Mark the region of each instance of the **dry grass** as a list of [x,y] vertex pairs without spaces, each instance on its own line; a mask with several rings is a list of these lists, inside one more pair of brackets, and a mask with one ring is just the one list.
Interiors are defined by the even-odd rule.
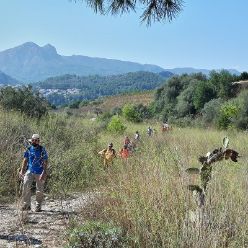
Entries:
[[[248,215],[247,211],[248,199],[247,165],[248,161],[247,153],[248,141],[247,133],[235,132],[221,132],[214,130],[186,128],[182,129],[174,128],[172,132],[161,134],[158,123],[134,124],[128,124],[127,134],[131,137],[137,129],[141,132],[142,144],[132,158],[126,163],[117,158],[113,167],[108,171],[103,172],[96,152],[112,141],[117,151],[121,147],[124,137],[101,132],[94,128],[93,122],[86,122],[79,118],[53,115],[39,122],[28,119],[18,114],[0,111],[0,173],[1,179],[0,186],[1,202],[4,196],[13,196],[19,187],[16,178],[16,171],[22,161],[22,142],[19,138],[23,135],[27,137],[36,132],[40,133],[49,153],[52,175],[49,183],[50,191],[61,194],[69,190],[80,190],[90,185],[98,187],[104,196],[96,205],[88,209],[88,218],[96,220],[112,221],[118,226],[122,227],[129,239],[129,247],[191,247],[195,248],[204,247],[248,247]],[[190,191],[186,190],[190,180],[185,173],[185,169],[189,167],[200,167],[197,157],[222,146],[222,140],[227,135],[230,140],[230,147],[238,151],[243,157],[236,163],[229,161],[223,161],[214,164],[212,179],[208,186],[205,208],[199,210]],[[149,139],[145,133],[148,125],[157,128],[157,134]],[[81,222],[85,222],[85,215]],[[197,177],[194,182],[200,181]]]
[[163,135],[158,134],[150,139],[143,137],[144,141],[140,152],[130,159],[128,163],[116,162],[115,166],[109,174],[109,182],[108,192],[109,202],[104,210],[105,219],[112,220],[118,225],[123,227],[129,237],[133,237],[129,247],[248,247],[248,220],[247,209],[248,199],[247,194],[248,190],[247,175],[247,157],[240,158],[238,163],[223,161],[215,164],[211,181],[208,187],[204,209],[199,209],[191,192],[187,190],[189,179],[184,170],[189,167],[201,167],[197,159],[199,155],[203,155],[215,148],[222,146],[222,138],[228,134],[230,141],[230,147],[235,149],[244,155],[248,142],[247,134],[234,132],[227,133],[211,130],[189,129],[175,129],[170,133]]
[[149,91],[147,92],[137,93],[112,96],[106,97],[101,100],[98,105],[90,104],[79,109],[77,112],[83,113],[88,112],[94,112],[96,108],[100,109],[104,112],[106,111],[110,111],[115,108],[117,107],[122,108],[125,104],[129,103],[137,105],[142,104],[146,106],[150,104],[154,99],[154,93],[153,91]]

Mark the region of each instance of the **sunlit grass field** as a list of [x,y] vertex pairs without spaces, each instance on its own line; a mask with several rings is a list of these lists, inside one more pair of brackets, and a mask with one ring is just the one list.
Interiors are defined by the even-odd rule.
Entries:
[[[170,132],[161,134],[159,124],[152,123],[137,125],[129,124],[126,133],[130,136],[136,129],[142,132],[142,141],[137,150],[127,162],[117,158],[113,168],[108,172],[109,178],[107,189],[107,200],[108,204],[104,206],[105,210],[104,215],[107,220],[112,219],[117,225],[122,226],[132,240],[129,246],[138,247],[248,247],[248,220],[247,209],[248,199],[247,195],[248,191],[248,169],[247,165],[248,159],[247,152],[248,138],[246,133],[231,131],[220,131],[208,129],[185,128],[181,129],[176,127]],[[193,194],[187,189],[187,185],[192,183],[201,185],[199,178],[192,178],[184,172],[186,168],[193,167],[201,168],[197,157],[222,146],[222,141],[225,136],[229,136],[230,142],[229,147],[238,151],[241,156],[236,164],[230,160],[214,163],[212,177],[206,193],[206,205],[200,209],[195,202]],[[115,137],[105,133],[102,138],[107,143],[110,139],[118,148],[125,137]],[[151,124],[158,131],[151,137],[146,137],[146,127]]]
[[[5,112],[0,110],[0,173],[1,177],[0,186],[1,202],[15,199],[19,200],[17,172],[22,160],[22,154],[24,150],[22,136],[29,137],[33,133],[40,133],[42,142],[49,152],[50,172],[47,187],[47,194],[66,197],[70,192],[90,190],[96,190],[101,193],[96,204],[90,206],[88,210],[83,210],[82,217],[77,219],[78,224],[82,224],[87,220],[98,220],[110,223],[122,229],[127,241],[124,247],[248,247],[248,158],[247,154],[248,140],[248,133],[233,130],[223,131],[211,129],[181,128],[173,127],[172,131],[163,133],[160,129],[160,123],[153,121],[140,124],[136,124],[125,122],[127,128],[123,134],[112,134],[103,129],[98,121],[89,120],[63,114],[53,114],[39,121],[28,119],[14,112]],[[226,135],[230,141],[229,147],[239,152],[241,156],[236,164],[230,160],[224,160],[213,165],[212,177],[207,189],[205,206],[199,210],[192,193],[186,188],[191,183],[200,184],[199,177],[191,178],[185,173],[185,169],[192,167],[201,168],[197,157],[222,146],[222,140]],[[112,142],[117,153],[123,145],[124,137],[129,136],[132,140],[137,129],[141,134],[141,142],[137,144],[137,149],[126,162],[117,156],[112,167],[107,170],[103,169],[102,161],[97,152]],[[152,137],[148,137],[146,132],[149,125],[156,130]]]

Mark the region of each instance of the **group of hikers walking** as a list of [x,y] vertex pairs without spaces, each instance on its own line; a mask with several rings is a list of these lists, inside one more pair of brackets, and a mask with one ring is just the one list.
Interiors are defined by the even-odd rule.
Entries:
[[135,141],[130,140],[128,136],[125,137],[122,148],[120,149],[118,153],[116,153],[116,151],[113,147],[113,143],[110,143],[107,148],[103,149],[97,153],[103,157],[103,159],[104,168],[107,168],[113,164],[113,159],[118,156],[125,160],[129,158],[129,157],[135,150],[137,146],[137,144],[140,140],[140,135],[138,131],[136,131],[134,138]]
[[[47,177],[48,157],[47,151],[44,147],[40,145],[40,138],[39,134],[33,134],[31,139],[29,140],[30,144],[24,153],[22,165],[19,174],[19,176],[23,183],[22,188],[22,204],[21,209],[26,211],[31,210],[31,187],[34,181],[36,184],[36,200],[35,211],[39,213],[42,209],[42,203],[44,198],[43,194],[45,181]],[[98,152],[103,158],[104,169],[109,167],[109,166],[113,165],[113,159],[118,156],[127,161],[130,155],[134,153],[141,142],[141,137],[139,131],[136,131],[132,141],[127,135],[123,141],[123,145],[117,154],[113,147],[113,143],[109,143],[108,147]],[[154,130],[149,126],[147,130],[147,134],[149,137],[153,135]]]
[[[103,157],[103,160],[104,168],[108,168],[109,166],[113,165],[113,160],[118,156],[125,160],[127,160],[130,156],[132,153],[136,151],[137,145],[139,145],[141,138],[139,131],[136,131],[134,137],[134,141],[130,140],[128,136],[126,136],[123,143],[123,147],[120,149],[119,153],[116,153],[116,151],[113,147],[113,143],[110,143],[107,148],[103,149],[97,153]],[[155,133],[155,129],[153,129],[149,126],[147,130],[147,134],[149,138],[150,137]],[[162,125],[162,131],[168,131],[170,127],[169,126],[167,122],[164,122]]]

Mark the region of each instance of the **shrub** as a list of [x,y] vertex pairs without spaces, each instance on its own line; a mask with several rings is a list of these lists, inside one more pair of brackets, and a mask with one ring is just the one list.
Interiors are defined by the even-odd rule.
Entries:
[[239,112],[239,107],[233,103],[228,102],[228,103],[222,106],[220,110],[220,114],[218,120],[218,127],[221,129],[226,129],[232,126],[233,122],[235,117],[236,119]]
[[123,107],[122,111],[123,115],[126,119],[127,120],[133,122],[140,122],[142,120],[140,115],[138,111],[137,110],[134,105],[128,104],[127,104]]
[[69,108],[74,109],[78,109],[80,105],[81,102],[79,100],[77,101],[72,102],[74,103],[69,104]]
[[89,105],[90,103],[90,101],[88,100],[84,100],[80,102],[79,107],[83,107]]
[[69,245],[66,247],[79,247],[92,248],[105,247],[103,248],[125,247],[124,244],[126,242],[122,232],[121,228],[116,227],[108,223],[95,222],[91,221],[93,222],[87,222],[82,225],[71,230],[69,234]]
[[193,98],[193,102],[194,106],[197,110],[199,110],[203,108],[205,103],[206,103],[212,99],[216,97],[216,93],[214,87],[214,85],[209,82],[199,81],[201,82],[198,82],[197,86],[196,86]]
[[148,119],[152,117],[152,112],[150,108],[146,106],[145,106],[142,104],[137,104],[139,105],[135,106],[135,108],[139,115],[141,119],[141,120]]
[[201,112],[202,112],[203,121],[206,123],[215,123],[217,118],[218,118],[221,106],[223,102],[221,99],[213,99],[205,104],[204,107]]
[[177,98],[177,104],[175,108],[178,117],[183,117],[189,115],[195,114],[196,112],[196,110],[193,104],[193,100],[195,88],[198,82],[199,81],[193,80],[192,79],[189,85]]
[[114,133],[123,133],[126,128],[118,116],[113,116],[110,121],[107,127],[107,130]]

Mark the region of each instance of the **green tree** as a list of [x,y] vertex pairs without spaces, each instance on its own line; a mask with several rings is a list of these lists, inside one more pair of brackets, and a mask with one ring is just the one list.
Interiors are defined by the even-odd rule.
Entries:
[[25,87],[27,86],[25,86],[21,88],[13,88],[9,86],[8,87],[2,88],[0,91],[0,104],[7,110],[15,110],[25,114],[31,117],[37,117],[39,118],[47,113],[49,105],[46,100],[42,97],[40,95],[38,92],[34,93],[31,86]]
[[192,80],[188,87],[183,91],[181,93],[177,98],[176,112],[178,117],[183,117],[189,115],[193,115],[197,112],[193,103],[194,92],[198,81],[196,80]]
[[148,119],[152,117],[152,113],[149,107],[143,105],[143,104],[139,104],[135,106],[136,111],[137,111],[139,116],[142,121],[145,119]]
[[107,130],[114,133],[123,133],[126,128],[118,116],[113,116],[110,121],[107,127]]
[[239,80],[248,80],[248,72],[242,72],[239,77]]
[[205,104],[204,107],[201,112],[202,113],[203,121],[208,124],[211,123],[216,124],[216,120],[218,119],[221,107],[223,103],[223,100],[219,98],[217,99],[213,99]]
[[196,86],[193,98],[193,103],[195,107],[197,110],[201,110],[204,106],[204,104],[208,102],[212,99],[216,97],[216,93],[214,87],[211,82],[198,81],[197,86]]
[[217,97],[219,97],[223,99],[229,99],[236,96],[236,90],[233,85],[232,83],[238,80],[238,76],[233,75],[229,72],[225,70],[223,70],[219,72],[214,71],[210,72],[210,74],[209,81],[214,85],[216,89]]
[[130,104],[126,104],[126,106],[125,104],[122,110],[123,115],[126,119],[127,120],[133,122],[139,122],[141,121],[141,117],[139,113],[135,107],[135,106]]
[[195,85],[200,81],[206,82],[207,80],[206,76],[201,73],[192,74],[191,75],[185,74],[179,76],[175,76],[167,80],[163,87],[159,88],[155,94],[155,99],[153,105],[153,111],[155,115],[160,116],[160,119],[167,119],[170,117],[183,117],[186,115],[190,115],[195,114],[196,111],[193,102],[193,97]]

